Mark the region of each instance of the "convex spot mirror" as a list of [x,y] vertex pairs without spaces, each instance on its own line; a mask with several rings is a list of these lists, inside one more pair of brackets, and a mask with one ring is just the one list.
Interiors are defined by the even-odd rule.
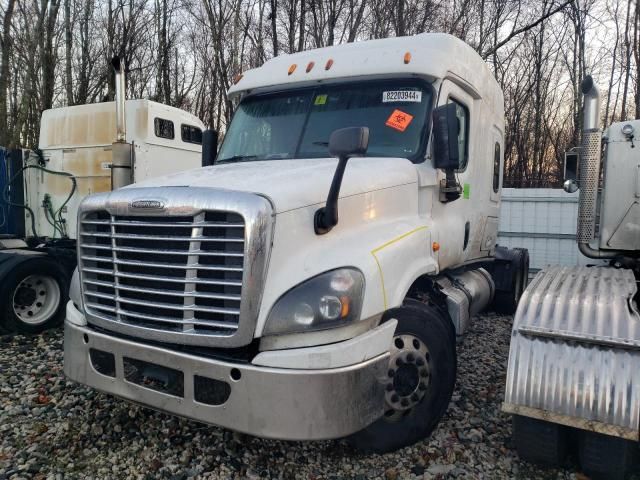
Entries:
[[449,103],[435,109],[433,113],[433,151],[434,155],[433,162],[435,168],[446,170],[455,170],[459,168],[460,164],[458,141],[460,126],[455,103]]

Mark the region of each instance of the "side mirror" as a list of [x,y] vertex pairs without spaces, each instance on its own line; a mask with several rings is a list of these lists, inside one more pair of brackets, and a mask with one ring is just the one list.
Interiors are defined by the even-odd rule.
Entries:
[[572,180],[577,181],[578,177],[578,172],[579,154],[576,150],[565,152],[564,161],[564,180]]
[[563,190],[568,193],[575,193],[579,188],[578,177],[579,152],[575,149],[573,149],[564,153],[564,177]]
[[458,144],[458,136],[460,127],[455,103],[448,103],[433,110],[433,125],[434,167],[445,170],[454,170],[460,167],[460,162]]
[[331,155],[338,157],[338,164],[330,188],[325,206],[316,211],[314,219],[314,227],[316,234],[321,235],[329,232],[338,222],[338,199],[342,181],[347,162],[350,157],[364,155],[367,151],[369,139],[369,129],[366,127],[350,127],[336,130],[330,135],[328,148]]
[[213,165],[217,154],[218,132],[208,129],[202,132],[202,152],[201,163],[203,167]]

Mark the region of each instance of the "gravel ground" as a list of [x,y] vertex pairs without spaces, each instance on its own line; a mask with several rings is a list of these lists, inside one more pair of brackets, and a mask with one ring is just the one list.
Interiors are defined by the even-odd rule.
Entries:
[[0,336],[0,479],[125,478],[208,478],[212,479],[271,478],[316,480],[345,479],[402,479],[487,478],[586,479],[574,467],[566,470],[542,470],[519,461],[512,447],[510,418],[499,411],[502,399],[510,329],[510,318],[486,315],[476,319],[464,343],[458,347],[458,383],[447,413],[437,430],[426,441],[387,455],[362,455],[339,441],[294,443],[235,436],[226,431],[132,405],[66,380],[62,371],[62,330],[52,331],[42,336]]

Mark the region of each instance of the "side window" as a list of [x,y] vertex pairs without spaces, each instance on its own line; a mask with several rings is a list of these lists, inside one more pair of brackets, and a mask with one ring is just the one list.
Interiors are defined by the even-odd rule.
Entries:
[[174,131],[174,126],[173,121],[155,117],[154,122],[154,127],[155,135],[160,138],[170,139],[174,139],[175,136]]
[[499,186],[500,180],[500,168],[501,158],[500,145],[497,141],[495,144],[494,154],[493,173],[493,190],[496,194],[498,192],[500,185]]
[[469,128],[469,111],[466,106],[452,98],[448,100],[456,105],[456,113],[459,121],[458,144],[460,162],[460,166],[459,170],[466,170],[468,159]]
[[197,144],[202,144],[202,131],[199,127],[183,124],[181,126],[181,138],[183,142]]

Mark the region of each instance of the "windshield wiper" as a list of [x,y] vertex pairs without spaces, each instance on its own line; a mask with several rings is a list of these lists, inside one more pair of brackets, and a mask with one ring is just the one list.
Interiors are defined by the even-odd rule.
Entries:
[[314,145],[323,146],[328,147],[329,143],[328,141],[315,141],[311,143]]
[[216,163],[220,164],[221,163],[226,163],[243,162],[255,160],[257,157],[257,155],[234,155],[234,156],[223,159],[218,160]]

